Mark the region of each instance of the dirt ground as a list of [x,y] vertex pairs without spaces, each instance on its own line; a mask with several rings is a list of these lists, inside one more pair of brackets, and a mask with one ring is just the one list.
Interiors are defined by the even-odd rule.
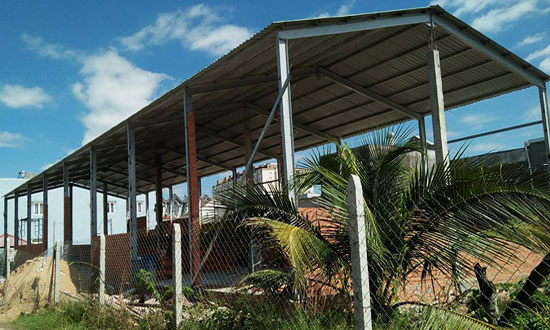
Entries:
[[[55,263],[53,257],[38,257],[28,261],[12,272],[9,280],[0,285],[0,329],[23,313],[30,313],[44,307],[49,303],[53,303],[54,295],[54,279]],[[66,261],[61,261],[59,282],[60,286],[60,300],[64,296],[61,291],[77,294],[77,290],[71,278],[69,265]],[[7,327],[4,329],[11,329]]]

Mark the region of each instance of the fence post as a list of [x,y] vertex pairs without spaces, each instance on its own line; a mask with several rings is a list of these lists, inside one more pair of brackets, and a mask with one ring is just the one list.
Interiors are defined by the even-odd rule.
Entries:
[[173,274],[174,302],[173,310],[174,316],[174,320],[176,328],[178,327],[182,320],[182,268],[181,245],[181,232],[180,225],[176,223],[173,225],[172,242],[172,254]]
[[355,175],[351,175],[348,184],[347,191],[349,222],[349,231],[351,250],[352,282],[353,282],[354,300],[355,330],[372,330],[372,325],[370,299],[369,276],[368,272],[366,232],[365,231],[365,210],[362,187],[359,177]]
[[104,303],[105,283],[105,267],[106,269],[105,263],[106,243],[104,234],[101,234],[100,237],[99,261],[99,291],[98,289],[99,297],[99,303],[102,304]]
[[61,251],[60,242],[56,240],[54,253],[55,255],[55,271],[54,298],[54,302],[57,303],[59,302],[59,286],[60,266],[60,257]]
[[5,259],[6,257],[5,266],[5,281],[8,281],[10,277],[10,272],[11,272],[10,268],[11,266],[10,262],[11,254],[11,250],[9,241],[9,237],[8,239],[8,243],[5,247]]

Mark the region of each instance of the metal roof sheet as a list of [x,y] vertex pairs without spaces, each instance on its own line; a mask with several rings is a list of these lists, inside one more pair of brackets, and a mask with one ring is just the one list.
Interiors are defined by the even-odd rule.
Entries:
[[[213,87],[220,90],[195,94],[193,100],[196,117],[198,176],[206,176],[244,165],[243,136],[244,122],[249,119],[253,141],[258,137],[278,92],[275,40],[280,31],[379,21],[383,19],[424,15],[436,18],[435,39],[440,54],[446,110],[531,86],[533,82],[525,79],[525,73],[545,82],[549,76],[437,6],[432,7],[337,17],[275,22],[181,84],[28,182],[34,191],[41,191],[41,177],[47,174],[50,188],[60,187],[63,183],[62,167],[64,162],[70,169],[70,181],[82,187],[89,184],[89,147],[97,148],[97,176],[99,182],[106,182],[111,193],[124,196],[127,192],[126,124],[136,125],[137,191],[142,192],[154,190],[155,166],[155,153],[162,153],[164,186],[185,182],[185,154],[182,99],[185,88],[199,93]],[[421,23],[395,26],[387,25],[382,28],[289,40],[293,115],[295,128],[295,150],[301,150],[325,143],[326,139],[310,131],[334,136],[347,137],[376,128],[408,120],[407,116],[355,92],[319,74],[320,67],[423,115],[430,114],[428,86],[427,59],[429,24]],[[256,160],[270,159],[280,153],[279,126],[274,121],[266,134]],[[519,67],[522,72],[512,71],[495,57]],[[26,183],[8,194],[13,197],[15,191],[26,194]],[[482,45],[476,48],[466,42],[467,37]]]

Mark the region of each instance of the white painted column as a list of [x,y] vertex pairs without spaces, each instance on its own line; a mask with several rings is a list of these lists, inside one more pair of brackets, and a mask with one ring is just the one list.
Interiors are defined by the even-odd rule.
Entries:
[[97,176],[96,149],[92,146],[90,149],[90,159],[89,157],[90,165],[90,218],[90,244],[92,244],[93,237],[97,235],[98,231],[97,218]]
[[[289,82],[286,89],[283,93],[280,103],[281,128],[282,142],[283,166],[284,182],[292,187],[295,167],[294,154],[294,141],[292,115],[291,90]],[[288,50],[288,40],[277,38],[277,53],[279,84],[279,89],[283,88],[290,75],[290,70]],[[289,189],[288,192],[290,200],[296,201],[296,198],[294,189]]]
[[182,320],[182,266],[181,243],[181,232],[180,225],[176,223],[173,226],[172,239],[173,275],[174,303],[173,308],[175,327],[178,327]]
[[355,330],[372,330],[370,295],[369,277],[365,221],[365,207],[363,199],[363,193],[360,179],[355,175],[351,175],[348,183],[347,192],[349,220],[349,232],[351,252],[352,279],[354,294]]
[[59,302],[59,289],[60,265],[61,257],[60,259],[61,251],[61,246],[59,241],[56,241],[55,244],[54,251],[55,257],[55,261],[54,288],[54,302],[57,303]]
[[543,125],[544,138],[545,146],[546,159],[547,169],[550,173],[550,136],[549,138],[550,130],[550,117],[548,103],[548,99],[546,85],[543,89],[539,87],[539,98],[541,110],[541,114]]
[[136,183],[136,179],[135,134],[134,127],[127,123],[127,140],[128,162],[128,181],[129,185],[128,190],[128,207],[130,223],[130,238],[131,260],[131,269],[132,273],[137,272],[136,265],[138,253],[137,252],[137,221],[136,196],[137,190]]
[[431,106],[433,130],[436,159],[437,163],[448,162],[448,154],[447,137],[445,115],[444,97],[443,92],[439,51],[433,49],[428,51],[428,63],[429,87]]
[[99,290],[98,288],[99,303],[102,304],[104,303],[105,287],[105,276],[106,266],[105,262],[106,244],[106,239],[105,234],[101,234],[100,237],[99,260]]

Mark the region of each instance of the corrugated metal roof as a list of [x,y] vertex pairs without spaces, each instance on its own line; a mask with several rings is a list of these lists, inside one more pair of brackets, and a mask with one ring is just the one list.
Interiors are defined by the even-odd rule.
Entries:
[[[454,32],[437,25],[434,30],[437,47],[440,53],[446,110],[531,86],[532,82],[487,54],[494,53],[542,81],[548,81],[547,75],[437,6],[432,7],[338,17],[274,22],[236,48],[129,118],[71,154],[29,182],[39,192],[42,175],[48,175],[50,188],[62,186],[62,167],[64,162],[69,166],[71,181],[78,185],[88,186],[89,146],[96,146],[98,182],[107,182],[110,192],[121,195],[127,194],[126,124],[136,125],[136,141],[138,193],[154,190],[155,166],[155,153],[162,153],[164,186],[185,182],[185,154],[182,98],[185,87],[197,91],[204,87],[233,85],[238,87],[194,95],[193,104],[195,110],[199,176],[209,175],[244,165],[243,137],[244,123],[248,117],[254,141],[258,137],[278,92],[276,51],[275,42],[279,31],[339,25],[418,15],[430,15],[483,45],[483,49],[474,48]],[[407,116],[340,85],[318,73],[320,68],[326,69],[363,87],[423,115],[430,114],[427,66],[428,34],[431,28],[427,23],[383,27],[371,30],[289,40],[289,50],[292,78],[292,101],[295,130],[295,150],[301,150],[325,143],[325,139],[302,128],[307,127],[331,136],[347,137],[372,129],[408,120]],[[268,130],[256,160],[272,158],[280,150],[279,127],[275,121]],[[15,189],[19,192],[25,195],[26,189],[24,185]]]

